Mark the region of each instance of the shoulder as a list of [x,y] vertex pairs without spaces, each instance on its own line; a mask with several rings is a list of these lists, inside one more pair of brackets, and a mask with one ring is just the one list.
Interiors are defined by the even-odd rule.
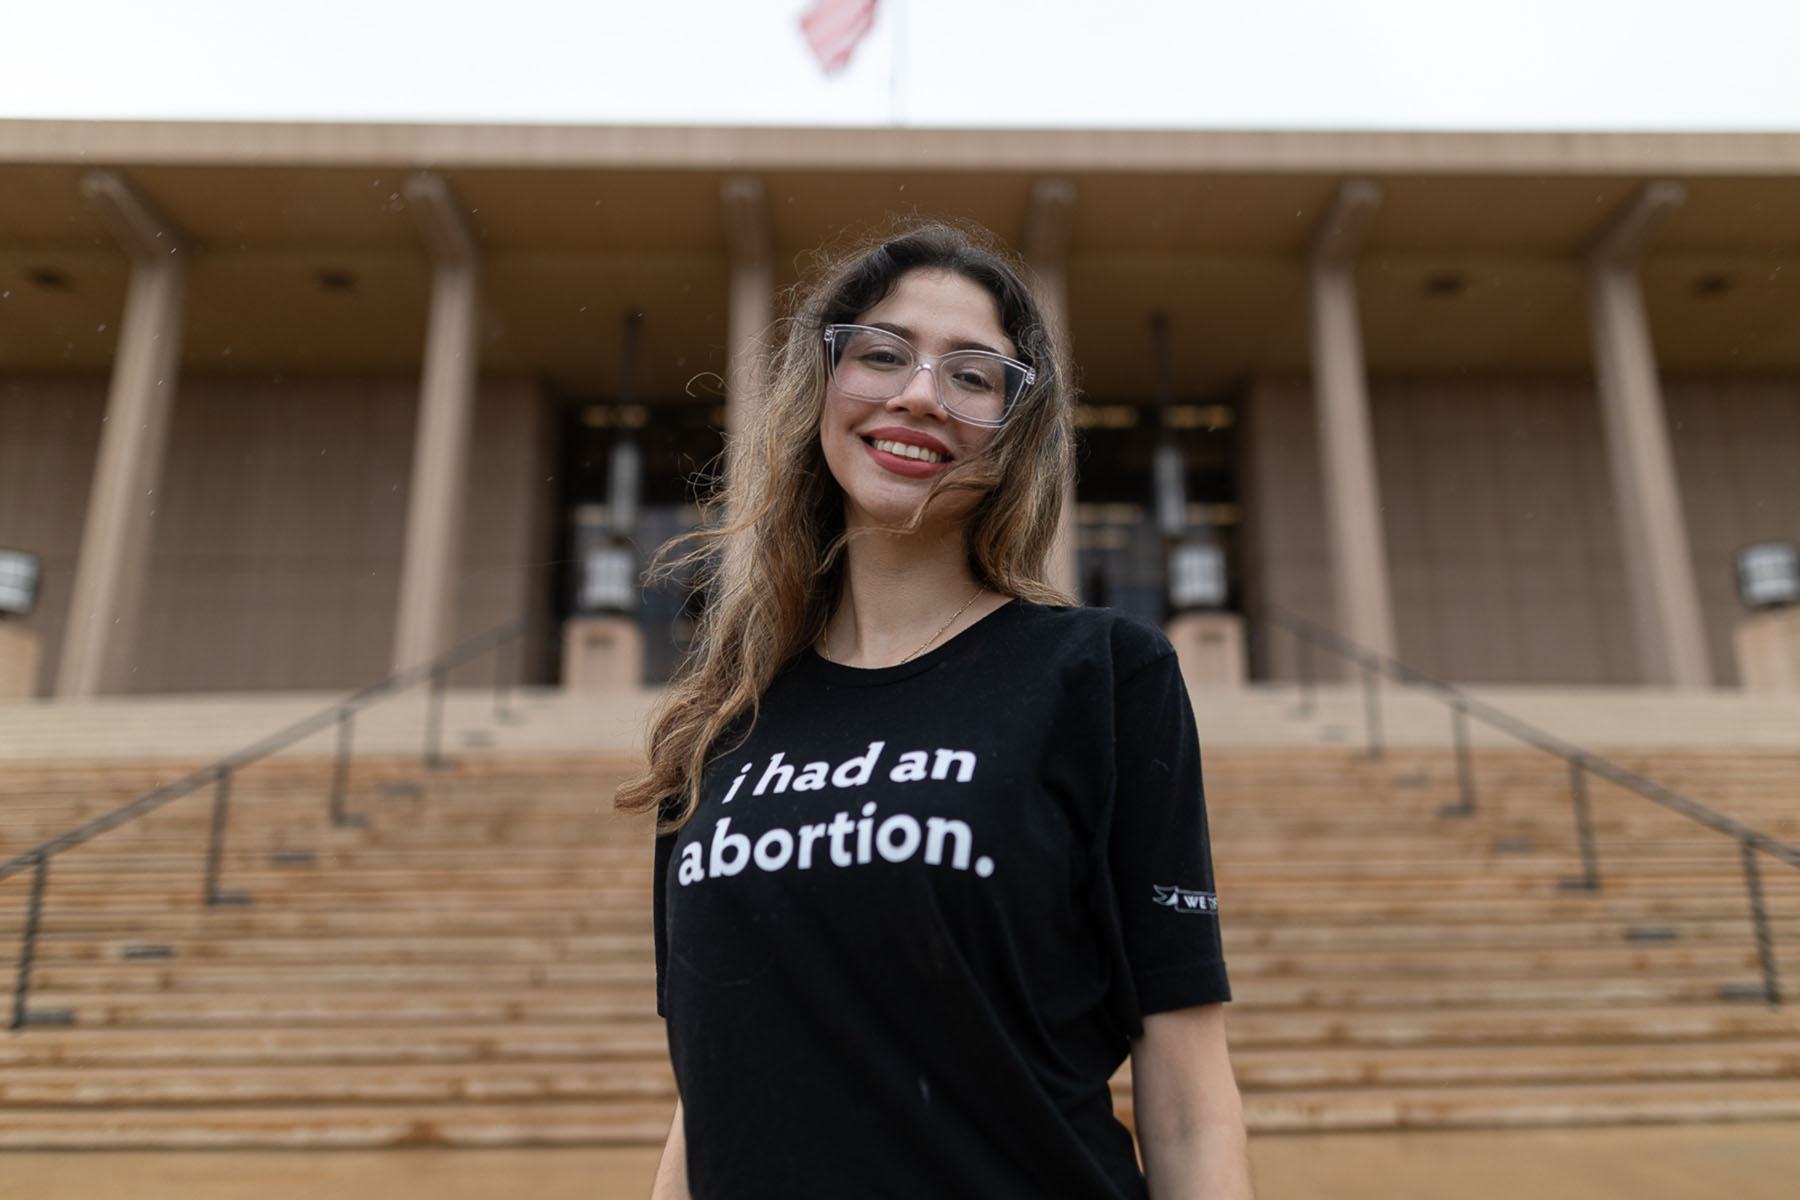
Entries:
[[1172,656],[1175,650],[1160,628],[1139,616],[1108,608],[1084,607],[1049,607],[1018,599],[1020,635],[1046,650],[1105,658],[1115,676],[1123,678],[1151,664]]

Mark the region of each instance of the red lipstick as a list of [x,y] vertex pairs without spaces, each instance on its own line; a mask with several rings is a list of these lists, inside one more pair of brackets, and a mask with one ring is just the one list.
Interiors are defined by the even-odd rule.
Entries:
[[[865,431],[859,435],[867,451],[877,464],[890,472],[912,478],[927,478],[935,475],[947,468],[952,456],[948,447],[936,438],[919,430],[895,426]],[[942,457],[942,462],[909,457],[878,448],[876,442],[895,443],[905,446],[917,447]]]

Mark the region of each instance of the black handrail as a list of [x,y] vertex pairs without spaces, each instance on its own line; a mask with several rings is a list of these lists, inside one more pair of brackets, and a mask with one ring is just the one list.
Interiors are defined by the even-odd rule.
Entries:
[[1563,882],[1567,890],[1600,891],[1602,882],[1584,776],[1591,773],[1735,840],[1740,845],[1748,903],[1763,977],[1762,997],[1774,1006],[1783,1003],[1756,854],[1760,852],[1800,869],[1800,849],[1590,751],[1559,738],[1389,656],[1372,651],[1334,631],[1271,604],[1261,607],[1264,624],[1286,629],[1300,640],[1302,715],[1314,712],[1313,645],[1326,649],[1361,668],[1369,756],[1383,756],[1376,674],[1433,695],[1451,709],[1458,770],[1459,801],[1441,810],[1445,817],[1470,817],[1476,813],[1476,792],[1466,720],[1470,716],[1566,763],[1570,770],[1570,788],[1584,875]]
[[[339,734],[327,811],[334,826],[361,824],[361,818],[343,811],[349,776],[352,722],[358,712],[426,681],[429,685],[423,763],[430,770],[447,764],[441,752],[442,707],[448,672],[490,651],[496,652],[538,625],[538,620],[527,618],[506,622],[469,638],[427,662],[404,669],[262,739],[0,863],[0,880],[31,867],[33,876],[16,975],[11,1030],[35,1024],[69,1024],[67,1013],[31,1013],[28,1008],[31,969],[42,912],[44,891],[50,859],[212,783],[216,789],[207,849],[202,899],[207,907],[246,904],[250,897],[218,888],[233,775],[241,770],[337,723]],[[512,720],[503,674],[497,663],[494,683],[496,717]]]

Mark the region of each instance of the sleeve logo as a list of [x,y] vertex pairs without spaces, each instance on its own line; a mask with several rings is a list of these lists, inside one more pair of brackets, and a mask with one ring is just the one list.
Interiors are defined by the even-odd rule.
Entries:
[[1188,890],[1179,887],[1152,885],[1154,892],[1153,903],[1180,912],[1216,914],[1218,910],[1218,901],[1215,893]]

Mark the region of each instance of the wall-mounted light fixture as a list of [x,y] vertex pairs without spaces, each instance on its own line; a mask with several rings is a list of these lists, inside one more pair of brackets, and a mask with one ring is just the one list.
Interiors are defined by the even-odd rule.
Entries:
[[1790,542],[1766,542],[1746,546],[1738,551],[1736,561],[1739,596],[1745,606],[1753,610],[1782,608],[1800,605],[1800,547]]
[[0,549],[0,618],[28,616],[35,608],[41,575],[41,566],[37,556],[18,550]]
[[1208,540],[1192,540],[1172,546],[1168,559],[1168,578],[1171,609],[1176,612],[1223,609],[1227,603],[1228,583],[1224,550],[1218,543]]

